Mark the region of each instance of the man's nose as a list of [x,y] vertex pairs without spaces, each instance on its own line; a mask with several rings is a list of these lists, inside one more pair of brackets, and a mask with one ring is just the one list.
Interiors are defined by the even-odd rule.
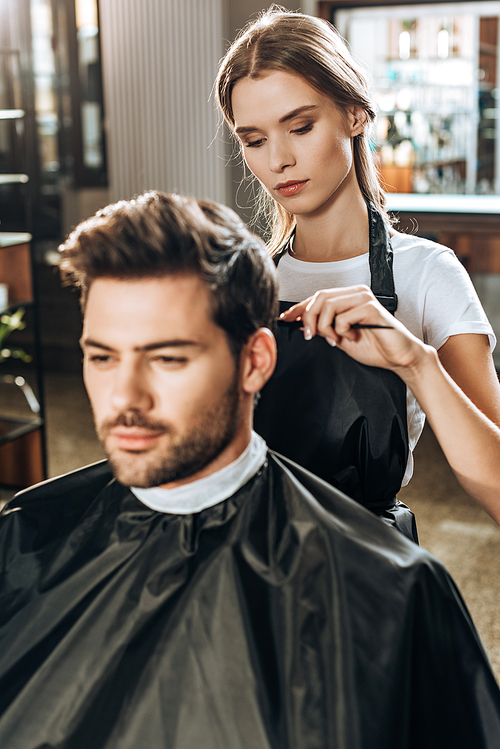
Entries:
[[278,138],[269,145],[269,167],[272,172],[277,173],[281,173],[286,168],[295,164],[295,158],[290,145],[286,138]]
[[114,409],[120,412],[132,410],[148,411],[154,406],[154,399],[151,390],[148,385],[147,377],[140,367],[131,365],[121,365],[116,373],[113,385],[112,398],[112,405]]

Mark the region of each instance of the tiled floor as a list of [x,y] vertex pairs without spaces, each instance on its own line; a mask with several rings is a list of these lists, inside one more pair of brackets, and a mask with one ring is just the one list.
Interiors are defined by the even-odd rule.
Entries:
[[[427,427],[416,451],[416,473],[410,484],[399,496],[415,511],[422,546],[430,550],[445,563],[460,588],[482,638],[498,679],[500,680],[500,529],[461,489],[448,466],[431,431]],[[47,374],[46,382],[48,446],[50,475],[56,475],[100,459],[104,455],[94,433],[91,413],[80,377]]]

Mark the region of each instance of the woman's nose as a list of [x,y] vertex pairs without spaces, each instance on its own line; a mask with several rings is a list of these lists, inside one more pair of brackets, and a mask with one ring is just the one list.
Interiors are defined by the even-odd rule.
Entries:
[[272,172],[277,173],[281,173],[286,168],[295,164],[295,159],[290,145],[285,138],[274,141],[276,142],[270,144],[269,151],[269,167]]

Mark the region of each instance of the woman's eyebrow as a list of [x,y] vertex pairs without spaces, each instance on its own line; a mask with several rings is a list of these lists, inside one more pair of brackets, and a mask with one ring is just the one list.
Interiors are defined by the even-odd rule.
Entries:
[[306,112],[313,110],[318,109],[318,105],[304,105],[296,109],[285,115],[279,119],[279,124],[287,121]]
[[[279,119],[279,123],[283,123],[295,117],[307,112],[318,109],[318,105],[306,105],[299,107],[284,115]],[[242,126],[236,128],[235,131],[238,134],[243,134],[253,132],[260,129],[256,126]]]

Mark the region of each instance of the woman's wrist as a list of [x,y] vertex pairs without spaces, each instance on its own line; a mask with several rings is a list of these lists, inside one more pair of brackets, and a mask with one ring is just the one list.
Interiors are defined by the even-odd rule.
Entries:
[[418,391],[427,385],[429,380],[446,374],[441,366],[437,352],[433,347],[419,341],[415,346],[414,355],[409,363],[405,366],[397,367],[396,372],[415,395],[418,399]]

